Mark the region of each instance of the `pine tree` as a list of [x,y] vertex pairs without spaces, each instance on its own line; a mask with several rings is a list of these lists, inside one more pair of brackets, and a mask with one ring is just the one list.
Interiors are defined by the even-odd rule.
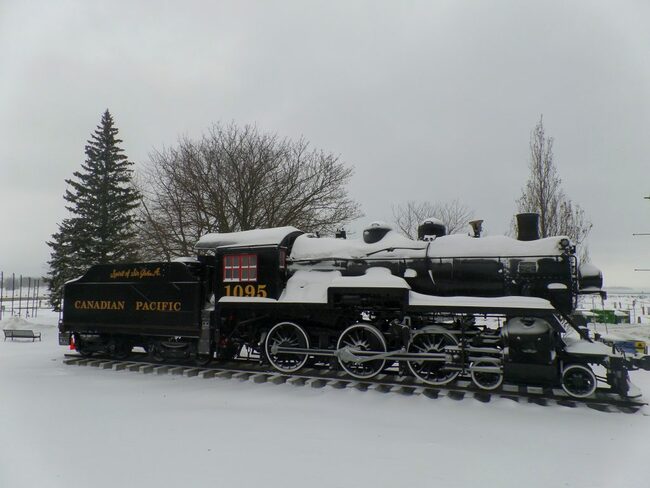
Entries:
[[75,233],[72,227],[73,223],[72,219],[65,219],[59,226],[59,231],[52,236],[52,241],[46,242],[52,249],[51,259],[48,262],[50,269],[49,275],[46,279],[50,292],[50,302],[55,309],[59,309],[62,297],[62,287],[66,281],[80,275],[82,271],[73,239]]
[[118,131],[108,110],[106,110],[99,125],[85,147],[86,158],[81,171],[73,172],[73,178],[65,180],[69,186],[65,193],[66,208],[71,214],[70,218],[64,219],[48,244],[52,249],[48,281],[52,304],[57,310],[60,305],[62,284],[79,275],[92,265],[113,262],[127,262],[137,259],[137,248],[135,242],[135,208],[139,206],[140,195],[131,185],[133,163],[128,161],[119,145],[123,141],[117,138]]

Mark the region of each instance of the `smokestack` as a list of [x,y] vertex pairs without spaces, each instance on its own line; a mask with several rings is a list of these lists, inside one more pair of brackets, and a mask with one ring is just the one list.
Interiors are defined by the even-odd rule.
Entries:
[[521,213],[516,215],[517,223],[517,239],[521,241],[530,241],[540,239],[539,228],[539,214],[535,213]]
[[483,221],[484,220],[480,219],[478,220],[474,220],[469,222],[469,224],[472,228],[473,233],[474,233],[473,237],[478,238],[480,237],[482,230],[482,225]]

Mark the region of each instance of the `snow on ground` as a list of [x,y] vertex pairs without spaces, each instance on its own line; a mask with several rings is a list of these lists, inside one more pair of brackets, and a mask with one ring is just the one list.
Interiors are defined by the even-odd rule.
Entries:
[[[650,485],[650,467],[647,461],[647,447],[650,440],[650,408],[635,414],[607,414],[584,408],[544,407],[497,398],[487,405],[470,398],[460,401],[367,392],[253,383],[234,380],[157,376],[64,365],[62,360],[67,348],[57,345],[56,315],[40,313],[38,318],[20,322],[20,328],[37,328],[43,333],[43,342],[12,341],[0,342],[0,487],[17,488],[136,487],[304,487],[528,487],[641,487]],[[650,372],[635,372],[632,379],[650,398]],[[0,322],[0,328],[17,326],[16,318]]]
[[581,297],[578,307],[587,310],[599,310],[603,309],[612,310],[618,312],[627,312],[629,318],[632,323],[650,324],[650,293],[642,290],[618,289],[606,289],[607,293],[607,298],[603,301],[596,295],[586,295]]
[[650,347],[650,328],[648,325],[626,324],[613,324],[595,323],[588,326],[593,331],[599,333],[603,339],[633,341],[645,341]]

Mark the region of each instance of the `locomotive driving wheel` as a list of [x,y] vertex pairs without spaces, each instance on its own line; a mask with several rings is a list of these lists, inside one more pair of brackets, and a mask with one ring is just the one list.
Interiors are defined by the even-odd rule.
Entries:
[[337,351],[347,347],[350,354],[346,358],[345,354],[340,355],[338,359],[340,366],[351,376],[360,379],[368,379],[375,376],[383,370],[387,362],[383,359],[378,359],[359,361],[348,358],[356,352],[364,351],[371,351],[377,353],[385,353],[388,349],[384,338],[381,332],[375,327],[369,324],[358,323],[349,327],[342,332],[337,342]]
[[[456,379],[460,371],[451,370],[447,368],[446,362],[437,361],[413,360],[406,362],[412,374],[425,383],[438,386],[447,384]],[[412,337],[407,349],[409,353],[420,353],[424,354],[439,353],[444,353],[444,347],[452,345],[457,345],[458,342],[454,336],[449,333],[437,332],[423,332],[417,333]]]
[[[498,388],[503,383],[503,374],[500,367],[500,363],[498,359],[486,358],[475,360],[471,365],[471,370],[470,375],[475,385],[480,388],[486,390],[493,390]],[[484,367],[483,371],[479,370]]]
[[271,328],[265,338],[264,345],[266,355],[270,363],[274,368],[283,373],[294,373],[303,367],[309,358],[309,354],[278,352],[276,348],[297,348],[306,349],[310,348],[309,339],[303,328],[296,324],[291,322],[281,322]]
[[564,368],[561,377],[561,385],[565,392],[571,396],[578,398],[584,398],[590,396],[595,392],[597,385],[597,381],[595,376],[591,369],[587,366],[579,364],[572,364]]

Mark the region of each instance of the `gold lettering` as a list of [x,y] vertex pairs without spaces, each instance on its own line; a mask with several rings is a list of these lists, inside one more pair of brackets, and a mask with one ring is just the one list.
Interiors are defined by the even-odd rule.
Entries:
[[179,312],[182,310],[181,301],[154,301],[150,302],[136,301],[135,304],[135,310],[138,311],[168,312]]
[[249,284],[244,287],[241,285],[224,285],[224,296],[232,296],[239,297],[243,296],[252,297],[260,297],[264,298],[268,297],[268,290],[266,289],[267,285],[263,284],[255,285]]
[[74,308],[82,310],[125,310],[125,301],[95,300],[90,300],[88,301],[78,300],[74,302]]
[[156,267],[155,269],[139,268],[134,268],[129,269],[125,270],[119,270],[113,269],[109,276],[110,279],[128,279],[130,278],[135,279],[154,278],[162,276],[161,267]]

